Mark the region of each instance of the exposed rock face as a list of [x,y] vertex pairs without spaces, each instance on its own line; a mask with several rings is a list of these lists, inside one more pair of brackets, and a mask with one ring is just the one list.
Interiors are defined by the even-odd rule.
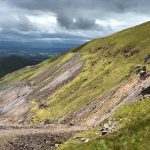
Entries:
[[[19,94],[18,93],[17,97],[14,98],[14,100],[8,102],[3,104],[3,106],[1,103],[0,111],[0,115],[3,115],[7,113],[12,110],[19,105],[20,105],[26,101],[29,95],[32,91],[30,87],[29,86],[25,86],[25,87],[17,89],[15,89],[15,92],[17,92],[18,90]],[[8,91],[7,89],[7,93],[6,91],[5,96],[6,96],[8,92],[9,94],[14,91]],[[7,99],[3,101],[5,101],[5,102],[9,99]],[[4,96],[2,96],[0,97],[4,98]],[[3,95],[5,93],[2,94]]]
[[150,78],[148,78],[141,83],[135,87],[136,88],[132,90],[124,100],[123,98],[123,100],[116,108],[112,109],[112,113],[113,112],[118,108],[123,105],[127,104],[132,103],[141,99],[141,97],[150,93],[149,89],[150,91]]
[[135,47],[131,45],[128,45],[122,48],[117,50],[116,54],[119,53],[120,53],[126,58],[128,58],[140,52],[139,51],[136,47]]
[[145,80],[147,76],[146,66],[143,66],[140,70],[140,78],[141,80]]
[[[34,82],[35,80],[35,84],[34,88],[28,81],[20,81],[17,83],[15,83],[8,88],[2,89],[0,91],[0,123],[8,122],[22,122],[22,120],[26,120],[25,118],[27,113],[30,109],[32,107],[30,103],[31,98],[32,99],[37,100],[45,99],[62,86],[66,83],[74,79],[77,75],[81,71],[85,61],[80,59],[81,54],[75,54],[67,61],[61,64],[57,63],[53,65],[55,66],[50,66],[47,70],[39,74],[39,75],[32,79]],[[44,101],[39,101],[39,109],[46,109],[48,106],[48,104],[43,102]],[[46,124],[50,122],[46,120]]]
[[[149,91],[150,82],[150,78],[148,77],[144,80],[134,79],[125,85],[111,92],[106,94],[105,96],[100,99],[94,101],[90,103],[86,106],[76,111],[61,118],[60,118],[59,122],[66,124],[79,124],[93,126],[93,125],[97,125],[102,121],[109,116],[114,112],[121,106],[127,104],[132,103],[136,101],[140,100],[144,92]],[[92,117],[89,115],[93,113],[94,115]],[[95,112],[97,113],[94,114],[94,111]],[[111,100],[111,104],[110,102]]]
[[[138,36],[142,33],[143,29],[137,34],[133,35],[132,33],[124,31],[114,36],[109,36],[107,42],[107,38],[102,39],[102,41],[97,39],[91,42],[74,49],[70,53],[53,60],[49,60],[32,68],[27,68],[9,76],[0,81],[0,101],[0,129],[0,137],[8,135],[9,136],[14,135],[18,137],[9,142],[10,149],[34,149],[42,149],[41,145],[46,149],[51,149],[59,147],[59,141],[49,137],[49,130],[51,132],[62,129],[62,125],[66,126],[62,130],[63,134],[65,129],[71,128],[79,126],[80,127],[78,131],[82,131],[83,126],[88,129],[97,125],[110,116],[121,106],[140,100],[146,96],[149,96],[150,92],[150,78],[146,69],[147,68],[137,64],[143,64],[143,54],[145,55],[149,53],[149,47],[148,43],[149,38],[149,34],[144,33],[144,39],[140,36],[140,41],[132,36]],[[102,127],[101,131],[102,135],[108,134],[114,130],[115,126],[113,123],[108,122]],[[35,130],[34,127],[29,127],[29,129],[25,129],[26,125],[30,126],[32,121],[42,127]],[[16,128],[21,125],[23,126],[17,130],[13,129],[4,129],[7,124],[10,128],[10,124]],[[76,139],[83,142],[87,142],[90,140],[81,136]],[[145,58],[146,67],[149,62],[150,56],[148,54]],[[14,81],[20,82],[13,85]],[[56,127],[51,128],[51,124]],[[22,80],[26,83],[21,84]],[[31,107],[34,108],[30,111],[29,111]],[[3,87],[7,83],[7,87]],[[12,82],[11,85],[7,82]],[[58,124],[61,124],[58,129]],[[33,107],[31,106],[30,102],[32,103]],[[50,127],[47,130],[46,127]]]
[[31,87],[24,82],[20,83],[17,84],[13,86],[1,91],[0,94],[0,124],[2,124],[6,122],[12,121],[16,121],[22,119],[24,115],[28,112],[31,107],[28,101],[27,101],[29,96],[32,92],[33,91]]
[[78,63],[67,70],[62,74],[54,79],[53,81],[41,89],[40,92],[42,92],[48,90],[48,93],[50,93],[55,90],[55,89],[61,85],[66,82],[74,76],[77,74],[75,73],[78,73],[82,66],[83,65],[82,62],[80,62]]
[[49,68],[47,71],[43,73],[38,75],[39,76],[32,80],[35,80],[36,82],[36,86],[32,95],[34,98],[38,99],[45,98],[49,96],[54,92],[60,87],[62,86],[69,81],[70,81],[75,78],[80,71],[81,71],[84,64],[84,61],[79,59],[80,57],[80,55],[74,55],[73,57],[63,64],[58,67],[57,65]]
[[150,85],[146,87],[143,87],[141,93],[142,96],[149,95],[150,97]]

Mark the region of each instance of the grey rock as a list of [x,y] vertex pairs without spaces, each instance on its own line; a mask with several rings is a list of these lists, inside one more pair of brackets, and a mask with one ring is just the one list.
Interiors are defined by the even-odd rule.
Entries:
[[59,144],[55,144],[55,147],[58,148],[59,146]]
[[112,132],[116,127],[116,124],[111,121],[109,121],[109,122],[104,124],[104,125],[100,130],[102,135],[105,135]]
[[149,64],[150,64],[150,54],[149,54],[145,56],[144,59],[144,63]]
[[140,71],[140,78],[141,80],[145,80],[147,76],[146,66],[143,66]]

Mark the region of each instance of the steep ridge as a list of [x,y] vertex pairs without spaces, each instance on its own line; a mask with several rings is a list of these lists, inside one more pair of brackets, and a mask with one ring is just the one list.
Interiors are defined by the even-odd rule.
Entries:
[[[149,96],[150,79],[149,75],[150,65],[150,22],[148,22],[143,24],[120,32],[105,38],[94,40],[74,49],[62,56],[47,60],[38,65],[31,67],[27,67],[21,70],[8,75],[0,80],[0,124],[2,127],[11,124],[12,126],[27,125],[40,125],[40,127],[48,126],[52,124],[58,125],[63,124],[67,126],[79,127],[81,130],[90,128],[97,125],[113,114],[122,106],[140,100],[147,95]],[[144,78],[140,78],[140,73],[144,68],[146,68]]]

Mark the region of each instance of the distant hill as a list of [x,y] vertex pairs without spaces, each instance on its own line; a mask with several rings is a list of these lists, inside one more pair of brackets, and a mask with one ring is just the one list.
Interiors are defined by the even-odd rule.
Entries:
[[0,78],[6,75],[7,74],[20,69],[26,66],[29,66],[37,64],[41,61],[37,60],[33,60],[32,58],[27,58],[20,56],[14,55],[10,55],[12,56],[3,57],[5,58],[0,58]]

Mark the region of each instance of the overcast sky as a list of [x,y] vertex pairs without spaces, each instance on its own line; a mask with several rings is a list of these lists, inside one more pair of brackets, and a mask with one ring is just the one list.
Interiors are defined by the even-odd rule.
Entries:
[[72,42],[85,41],[91,39],[108,35],[121,30],[150,20],[150,0],[0,0],[0,41],[27,41],[31,40],[44,41],[65,41]]

